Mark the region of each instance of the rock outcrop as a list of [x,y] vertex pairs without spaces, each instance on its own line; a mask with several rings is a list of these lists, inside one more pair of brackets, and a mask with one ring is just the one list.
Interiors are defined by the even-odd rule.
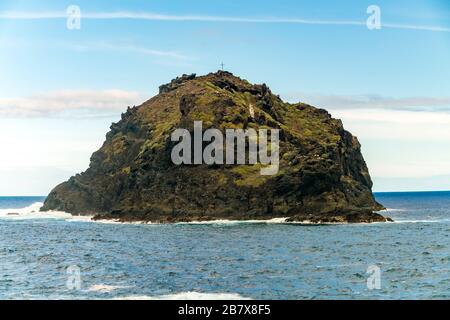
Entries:
[[[265,85],[254,85],[225,71],[220,71],[203,76],[184,75],[161,87],[159,94],[138,107],[128,108],[118,123],[113,124],[101,149],[92,155],[90,166],[84,173],[75,176],[55,188],[49,195],[42,210],[58,210],[80,215],[95,215],[97,219],[103,218],[130,221],[172,222],[223,219],[268,219],[286,216],[290,221],[331,222],[380,222],[388,220],[375,212],[384,208],[376,202],[371,191],[372,182],[357,139],[344,129],[341,121],[332,118],[328,112],[303,103],[291,104],[284,102]],[[280,129],[280,168],[278,174],[271,176],[260,175],[260,165],[174,165],[171,159],[171,150],[175,143],[170,140],[171,133],[178,128],[185,128],[192,132],[194,121],[203,121],[203,129],[216,128],[224,132],[227,128]]]

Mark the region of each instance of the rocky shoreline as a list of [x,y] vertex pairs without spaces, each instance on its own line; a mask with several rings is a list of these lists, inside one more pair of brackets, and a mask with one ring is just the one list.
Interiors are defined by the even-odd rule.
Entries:
[[317,215],[311,214],[298,215],[293,217],[271,216],[273,217],[264,216],[254,217],[256,216],[234,215],[228,215],[223,217],[203,215],[204,216],[177,216],[179,217],[164,216],[161,220],[161,216],[148,216],[125,214],[119,216],[111,214],[95,215],[92,219],[93,221],[110,220],[122,223],[148,223],[163,224],[186,223],[197,223],[219,221],[256,221],[267,222],[272,220],[281,219],[286,223],[325,224],[344,224],[365,223],[388,222],[394,222],[391,218],[382,216],[381,214],[369,211],[364,212],[330,213]]

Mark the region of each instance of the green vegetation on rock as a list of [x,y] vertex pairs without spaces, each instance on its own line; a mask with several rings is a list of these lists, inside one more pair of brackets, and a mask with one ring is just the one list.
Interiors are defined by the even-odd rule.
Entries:
[[[113,124],[102,147],[92,155],[90,167],[83,173],[75,176],[55,188],[47,198],[43,210],[60,210],[83,215],[96,214],[98,218],[167,222],[220,219],[268,219],[278,217],[286,217],[293,221],[332,222],[363,222],[386,221],[384,217],[373,212],[383,207],[374,200],[371,190],[372,182],[357,139],[344,129],[341,121],[332,118],[328,112],[303,103],[291,104],[284,102],[265,85],[254,85],[225,71],[221,71],[204,76],[184,75],[161,87],[159,94],[141,105],[127,110],[118,123]],[[188,165],[176,166],[171,162],[170,153],[174,144],[169,137],[176,128],[184,128],[192,132],[194,121],[203,121],[203,129],[216,128],[223,132],[227,129],[280,129],[280,166],[278,174],[271,176],[260,176],[261,165]]]

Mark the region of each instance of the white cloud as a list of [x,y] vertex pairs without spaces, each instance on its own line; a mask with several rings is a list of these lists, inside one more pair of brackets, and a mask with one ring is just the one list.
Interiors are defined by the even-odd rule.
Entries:
[[[345,110],[331,110],[333,117],[343,120],[344,127],[362,140],[369,141],[383,141],[390,142],[394,141],[401,146],[403,142],[408,142],[418,144],[440,143],[446,145],[450,139],[450,113],[444,113],[419,112],[407,111],[381,110],[369,110],[363,109],[359,110],[351,109]],[[450,165],[447,165],[449,168],[448,172],[450,172]]]
[[[87,42],[83,43],[77,42],[61,42],[53,41],[49,44],[40,44],[40,46],[44,46],[48,49],[51,46],[60,47],[67,49],[83,52],[91,52],[95,51],[100,52],[123,52],[137,54],[145,56],[151,56],[157,58],[166,58],[175,60],[186,65],[188,61],[192,61],[192,58],[175,51],[160,50],[143,46],[128,42],[122,42],[116,41],[115,43],[103,42]],[[36,45],[22,39],[14,38],[8,38],[0,37],[0,48],[26,48],[35,47]]]
[[358,110],[350,109],[333,110],[332,113],[348,120],[364,122],[381,123],[390,123],[400,125],[446,125],[450,127],[450,113],[435,112],[396,111],[398,110],[380,110],[362,109]]
[[78,111],[98,114],[110,112],[116,112],[120,110],[125,110],[127,106],[136,105],[142,103],[143,98],[140,93],[114,89],[109,90],[66,90],[54,92],[37,94],[33,96],[21,98],[0,98],[0,116],[9,117],[29,117],[56,116],[70,112]]
[[[117,19],[143,20],[158,21],[176,21],[211,22],[259,23],[292,24],[321,25],[349,25],[366,27],[366,21],[362,20],[327,20],[313,19],[291,18],[270,17],[258,18],[241,17],[219,16],[197,15],[168,15],[149,12],[133,12],[129,11],[109,12],[82,12],[82,19],[108,20]],[[63,19],[67,18],[66,12],[0,12],[0,19],[32,20],[53,19]],[[417,30],[437,32],[450,32],[450,27],[406,24],[385,23],[381,26],[385,28],[411,30]]]
[[132,44],[124,43],[118,43],[114,44],[105,42],[98,42],[100,43],[70,44],[65,44],[71,48],[80,51],[119,51],[130,52],[145,55],[159,57],[163,57],[176,59],[181,60],[188,60],[189,57],[173,51],[166,51],[149,48]]
[[374,187],[374,192],[399,191],[435,191],[450,190],[450,175],[440,175],[442,176],[419,177],[409,178],[399,177],[391,178],[393,177],[383,178],[373,177],[375,189]]
[[46,12],[42,11],[38,12],[27,12],[7,11],[3,11],[5,12],[0,12],[0,19],[11,20],[35,20],[56,19],[67,18],[67,14],[63,12]]
[[0,195],[46,195],[55,186],[76,173],[82,172],[88,167],[92,153],[101,147],[111,122],[120,119],[119,114],[113,119],[103,119],[77,120],[72,119],[24,118],[13,120],[0,116],[0,143],[2,150],[0,161]]
[[48,195],[52,188],[64,181],[68,180],[76,171],[67,170],[54,167],[37,167],[15,168],[6,168],[0,167],[0,174],[3,183],[0,183],[0,194],[3,196],[44,196]]
[[450,96],[436,97],[408,97],[396,98],[377,95],[333,95],[311,94],[286,94],[286,100],[294,102],[303,101],[312,105],[328,109],[384,109],[406,111],[450,111]]
[[[342,119],[345,128],[358,137],[362,145],[362,150],[373,177],[381,178],[394,177],[402,178],[421,177],[426,177],[450,173],[450,152],[447,146],[450,139],[450,114],[437,112],[423,112],[388,110],[346,109],[330,111],[335,118]],[[376,186],[377,190],[386,189],[382,183]]]
[[431,31],[436,32],[450,32],[450,28],[449,27],[435,26],[415,25],[399,24],[386,23],[381,25],[383,26],[381,27],[385,28],[413,30]]

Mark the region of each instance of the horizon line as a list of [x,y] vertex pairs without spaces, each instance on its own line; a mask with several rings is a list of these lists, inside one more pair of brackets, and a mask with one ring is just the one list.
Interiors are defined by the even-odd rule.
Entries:
[[432,193],[437,192],[435,193],[442,192],[450,192],[450,189],[446,189],[448,190],[419,190],[413,191],[415,190],[397,191],[373,191],[371,192],[375,194],[378,193]]

